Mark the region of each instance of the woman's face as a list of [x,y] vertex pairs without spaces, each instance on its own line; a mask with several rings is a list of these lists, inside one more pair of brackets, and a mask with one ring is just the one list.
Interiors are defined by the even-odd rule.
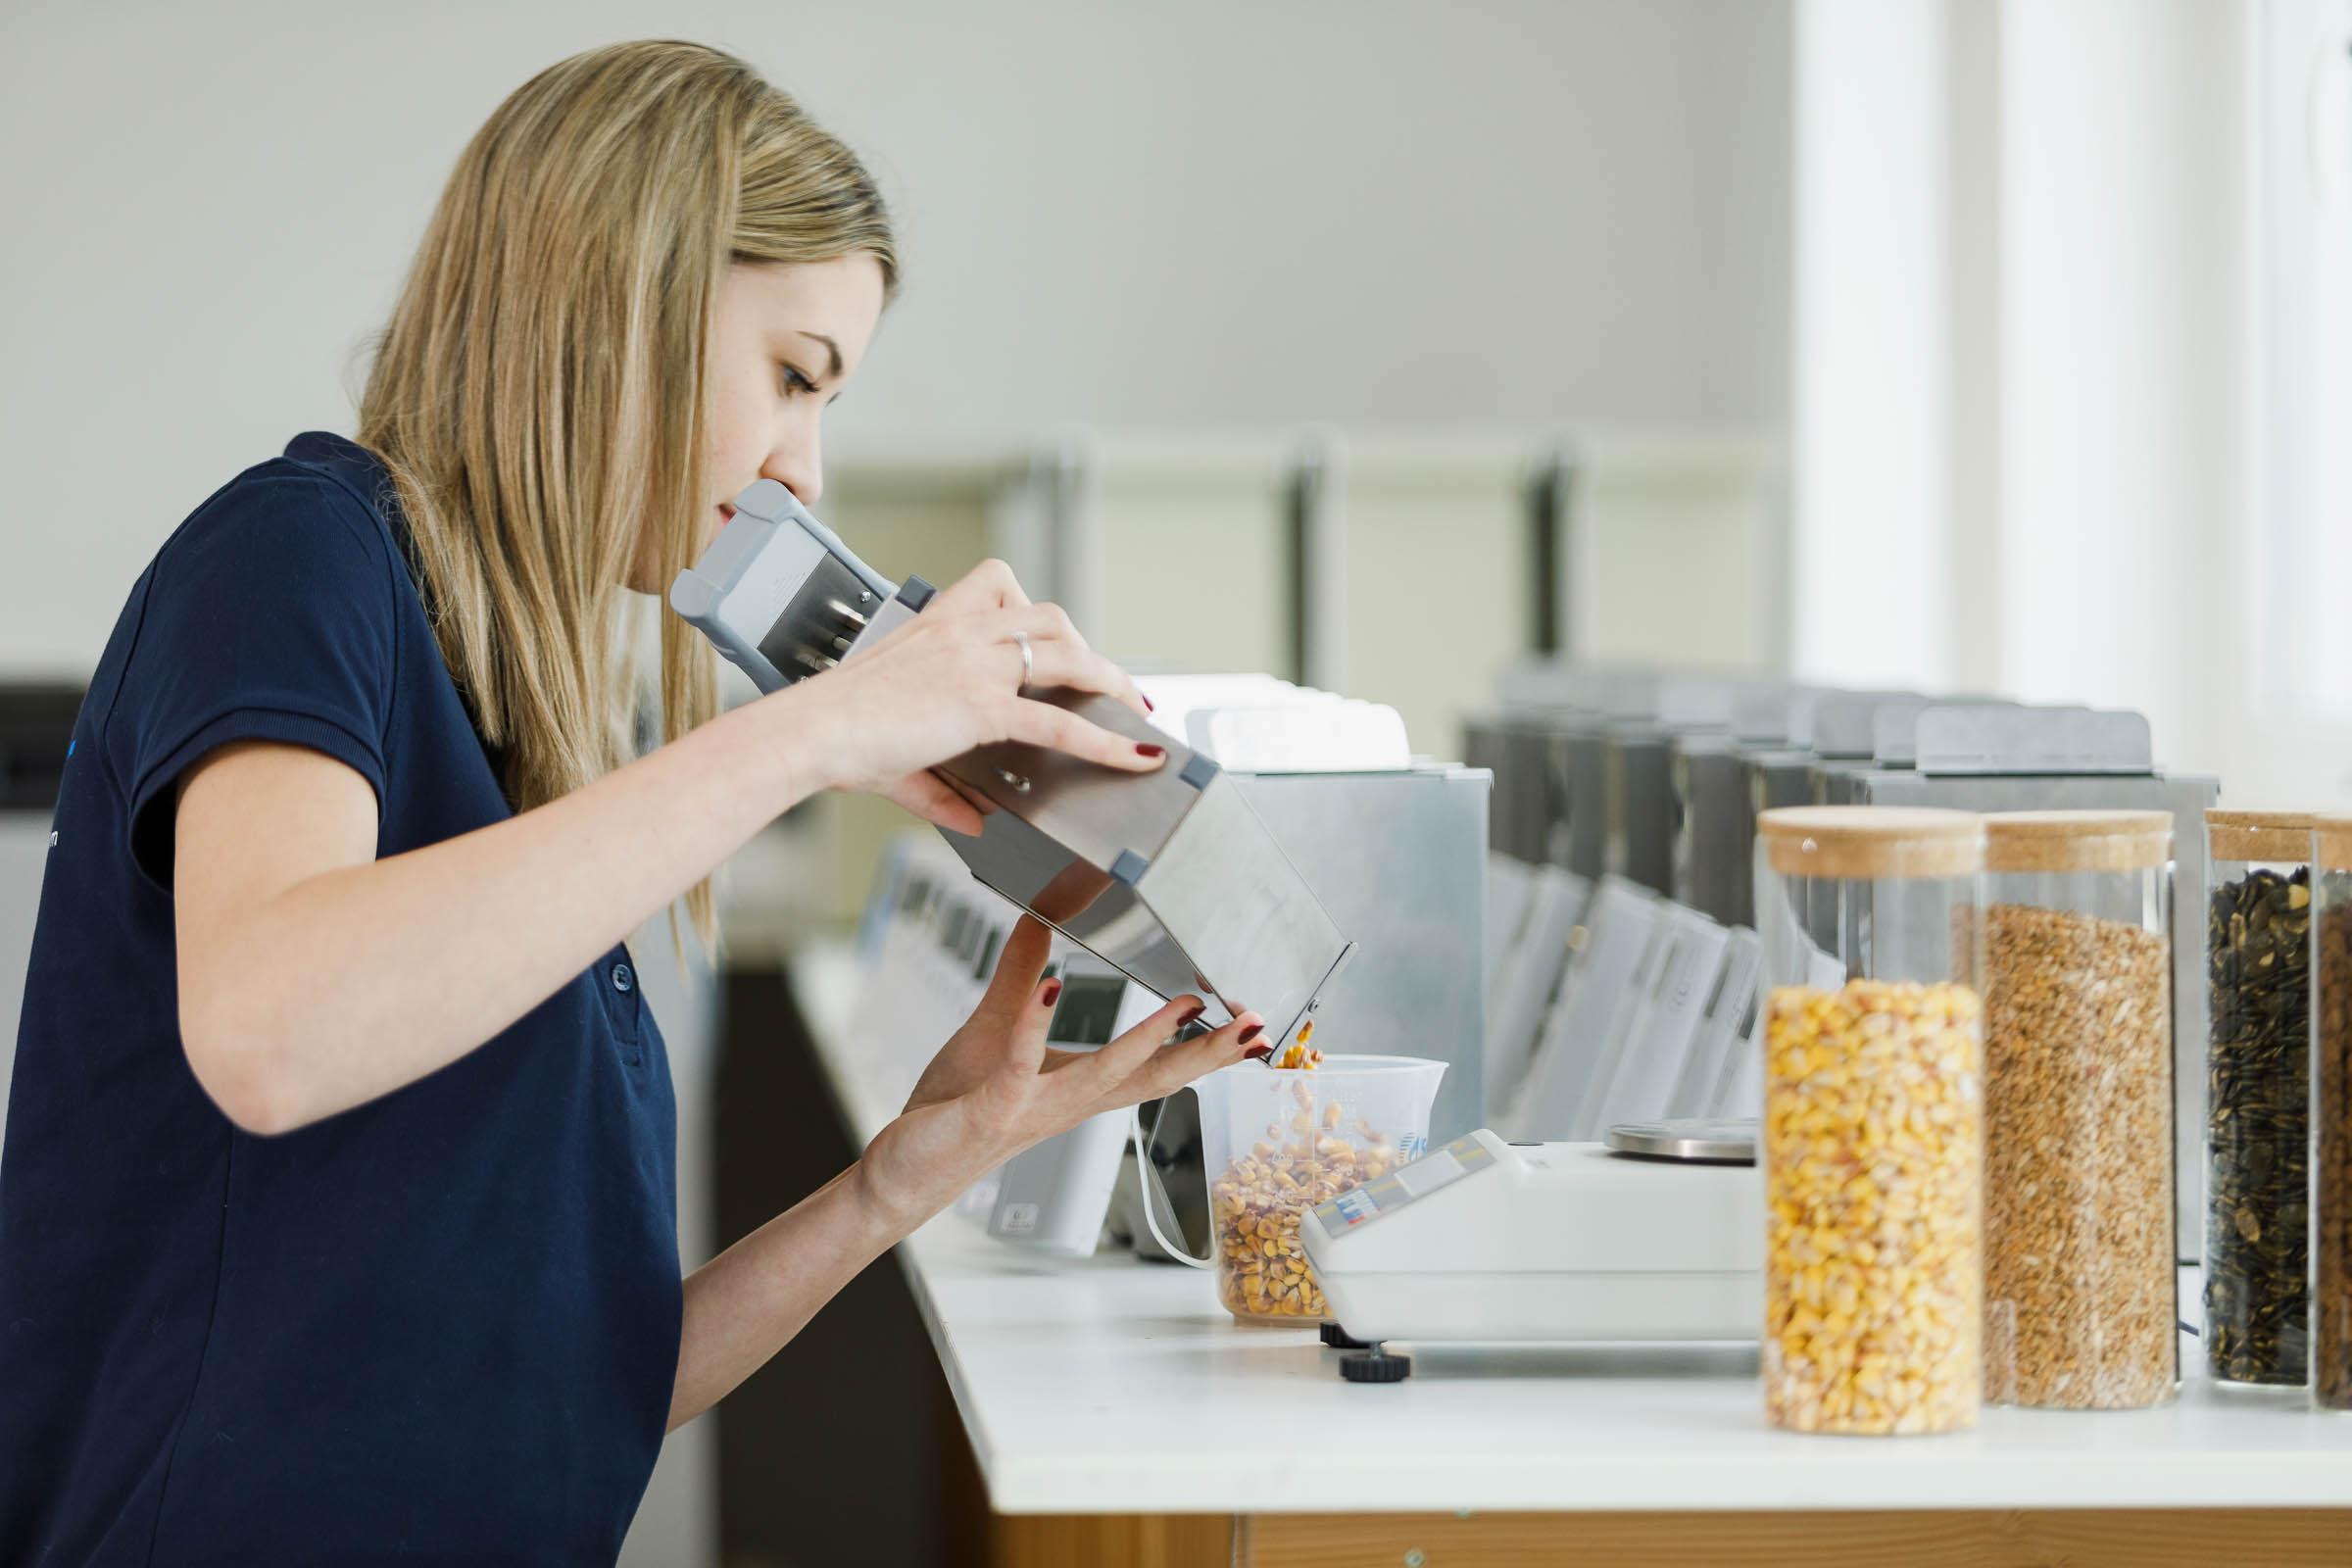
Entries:
[[[877,324],[884,300],[882,268],[870,254],[861,253],[817,264],[732,264],[721,285],[709,354],[710,420],[703,471],[708,506],[696,554],[708,548],[732,514],[731,499],[762,476],[782,482],[805,506],[815,507],[822,490],[820,424],[823,410],[859,366]],[[632,584],[642,591],[661,593],[667,584]]]

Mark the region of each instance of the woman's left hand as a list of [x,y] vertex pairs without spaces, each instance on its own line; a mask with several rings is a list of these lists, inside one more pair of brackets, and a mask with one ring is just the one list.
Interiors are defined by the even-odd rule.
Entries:
[[1098,1052],[1050,1050],[1044,1043],[1060,986],[1040,983],[1051,952],[1052,931],[1036,918],[1023,915],[1005,944],[991,985],[975,1011],[924,1070],[903,1114],[873,1139],[860,1162],[859,1175],[875,1201],[909,1227],[942,1208],[974,1180],[1020,1152],[1094,1115],[1167,1095],[1201,1075],[1239,1061],[1263,1021],[1250,1011],[1208,1034],[1178,1043],[1172,1037],[1205,1005],[1197,997],[1178,997]]

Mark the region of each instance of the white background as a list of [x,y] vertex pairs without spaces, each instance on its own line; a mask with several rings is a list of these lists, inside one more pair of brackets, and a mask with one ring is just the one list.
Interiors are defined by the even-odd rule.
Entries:
[[1777,423],[1786,406],[1788,7],[1779,0],[1538,0],[1478,4],[801,4],[723,0],[703,4],[70,5],[14,0],[0,11],[0,339],[1,672],[87,670],[128,585],[167,531],[211,490],[304,427],[350,427],[343,376],[364,334],[378,325],[452,161],[503,94],[567,52],[630,36],[681,35],[733,48],[794,93],[870,161],[900,214],[908,288],[833,421],[840,442],[1016,439],[1068,419],[1108,427],[1186,428],[1292,421],[1468,425],[1566,417]]

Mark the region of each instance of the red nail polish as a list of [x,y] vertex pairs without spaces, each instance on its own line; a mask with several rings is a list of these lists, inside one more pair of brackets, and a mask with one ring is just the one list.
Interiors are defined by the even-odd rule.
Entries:
[[1148,711],[1155,711],[1155,707],[1148,696],[1139,692],[1142,699]]
[[1263,1061],[1271,1058],[1272,1049],[1269,1045],[1256,1047],[1245,1052],[1246,1058]]
[[1056,979],[1047,983],[1041,997],[1041,1004],[1050,1007],[1055,1004],[1062,989],[1062,982]]
[[1194,1003],[1180,1012],[1177,1019],[1179,1025],[1190,1023],[1200,1016],[1205,1009],[1205,1004],[1200,1003]]
[[1148,758],[1158,758],[1165,755],[1165,748],[1161,745],[1150,743],[1139,743],[1136,749],[1139,754]]
[[1239,1036],[1239,1043],[1247,1045],[1257,1038],[1262,1031],[1263,1025],[1260,1023],[1251,1025]]

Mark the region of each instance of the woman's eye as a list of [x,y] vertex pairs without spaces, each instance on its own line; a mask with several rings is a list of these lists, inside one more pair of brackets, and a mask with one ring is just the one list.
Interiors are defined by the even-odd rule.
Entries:
[[787,363],[779,362],[779,382],[782,395],[789,397],[797,394],[816,392],[817,388],[813,380],[797,368]]

